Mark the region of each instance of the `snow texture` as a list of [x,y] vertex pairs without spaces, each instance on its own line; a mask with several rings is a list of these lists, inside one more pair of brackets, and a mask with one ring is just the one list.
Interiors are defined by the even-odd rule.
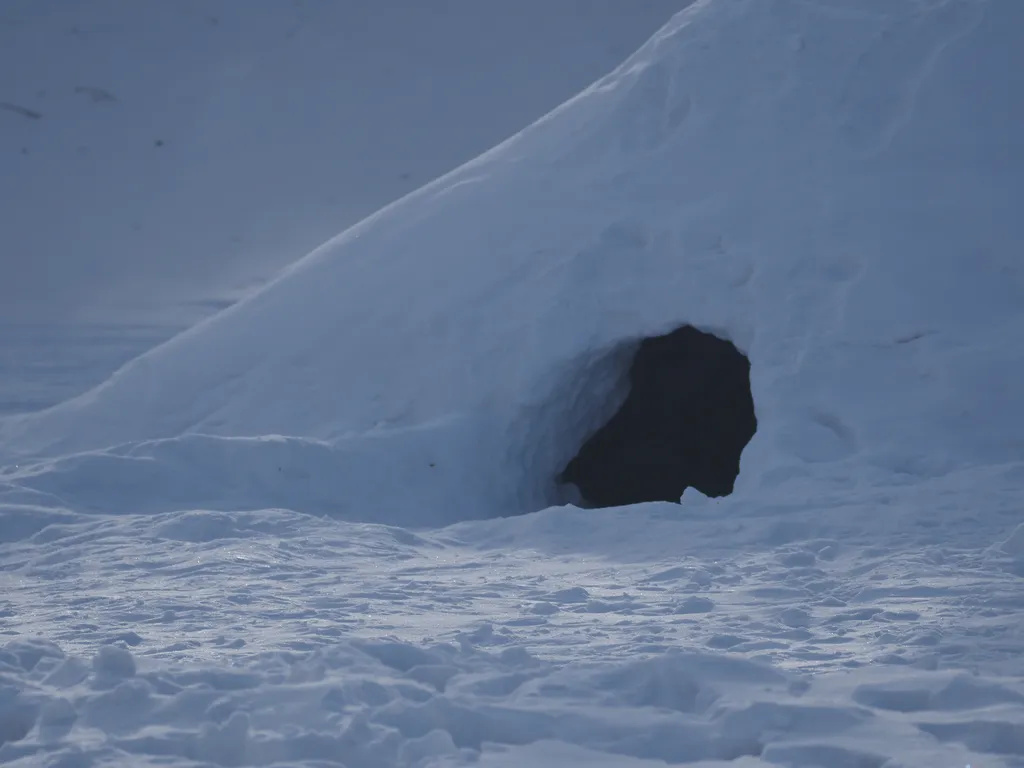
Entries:
[[[0,421],[0,630],[12,636],[0,652],[0,761],[16,766],[255,765],[366,768],[633,766],[803,767],[1024,766],[1024,547],[1021,530],[1024,363],[1024,218],[1024,54],[1018,43],[1024,8],[1018,0],[698,0],[607,77],[493,150],[390,205],[311,253],[260,291],[129,363],[99,387],[47,410]],[[560,501],[552,476],[621,401],[628,360],[639,339],[688,322],[732,341],[749,356],[759,430],[745,451],[734,495],[586,511]]]

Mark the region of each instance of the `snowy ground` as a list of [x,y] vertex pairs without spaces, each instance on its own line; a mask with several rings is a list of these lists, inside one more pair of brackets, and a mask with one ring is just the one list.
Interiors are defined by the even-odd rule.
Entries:
[[[1024,274],[1019,265],[1024,149],[1018,37],[1024,8],[1017,0],[702,0],[594,87],[485,156],[388,207],[313,253],[259,292],[133,361],[100,386],[47,410],[0,419],[0,633],[0,762],[18,767],[165,766],[600,768],[674,765],[807,768],[1024,767],[1024,519],[1021,514],[1024,363]],[[550,481],[556,469],[613,408],[635,338],[689,321],[733,339],[749,355],[759,424],[731,498],[591,511],[558,504]],[[10,402],[43,404],[22,391]]]
[[157,516],[88,517],[30,507],[5,509],[0,631],[12,636],[0,654],[2,759],[17,765],[155,765],[166,756],[213,765],[653,765],[736,760],[728,765],[841,766],[1024,765],[1024,589],[1024,528],[1010,536],[1020,517],[1019,493],[964,490],[997,481],[1019,489],[1019,470],[831,500],[755,509],[689,508],[684,516],[672,505],[601,511],[554,509],[515,519],[465,523],[426,532],[313,518],[287,511],[170,513]]

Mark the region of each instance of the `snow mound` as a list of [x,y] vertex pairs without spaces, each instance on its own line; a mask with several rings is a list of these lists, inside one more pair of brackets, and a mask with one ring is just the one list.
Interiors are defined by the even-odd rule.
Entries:
[[[440,504],[447,519],[523,512],[558,502],[552,477],[622,400],[624,372],[639,339],[689,323],[733,341],[749,358],[759,430],[744,454],[736,495],[741,497],[812,474],[846,477],[874,472],[930,476],[970,465],[1018,459],[1024,430],[1024,270],[1019,200],[1024,198],[1024,59],[1016,35],[1024,24],[1024,5],[1014,0],[837,0],[812,4],[791,0],[703,0],[680,14],[613,73],[504,144],[376,214],[315,251],[257,294],[134,361],[99,388],[47,411],[4,422],[0,441],[9,459],[90,451],[154,440],[189,440],[192,433],[234,438],[284,435],[333,445],[343,439],[383,483],[362,483],[341,471],[331,491],[346,504],[387,507],[424,493]],[[241,461],[250,444],[226,442]]]

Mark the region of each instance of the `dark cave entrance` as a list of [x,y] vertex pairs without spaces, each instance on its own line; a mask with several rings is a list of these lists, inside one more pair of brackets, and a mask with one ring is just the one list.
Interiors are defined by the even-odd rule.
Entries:
[[731,494],[738,474],[741,453],[756,431],[757,426],[751,389],[749,360],[732,343],[687,325],[665,335],[642,340],[630,367],[630,391],[623,405],[603,427],[590,437],[558,477],[558,482],[575,484],[588,507],[610,507],[650,501],[679,502],[684,490],[691,486],[710,498]]

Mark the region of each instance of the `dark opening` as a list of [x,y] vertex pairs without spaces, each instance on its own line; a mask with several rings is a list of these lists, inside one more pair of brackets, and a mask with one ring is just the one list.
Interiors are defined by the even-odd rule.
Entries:
[[679,502],[684,490],[691,486],[710,498],[731,494],[738,473],[741,453],[757,429],[750,383],[750,361],[731,343],[686,325],[666,335],[643,339],[630,368],[630,393],[618,412],[586,442],[557,479],[562,483],[573,483],[589,506],[604,507],[651,501]]

